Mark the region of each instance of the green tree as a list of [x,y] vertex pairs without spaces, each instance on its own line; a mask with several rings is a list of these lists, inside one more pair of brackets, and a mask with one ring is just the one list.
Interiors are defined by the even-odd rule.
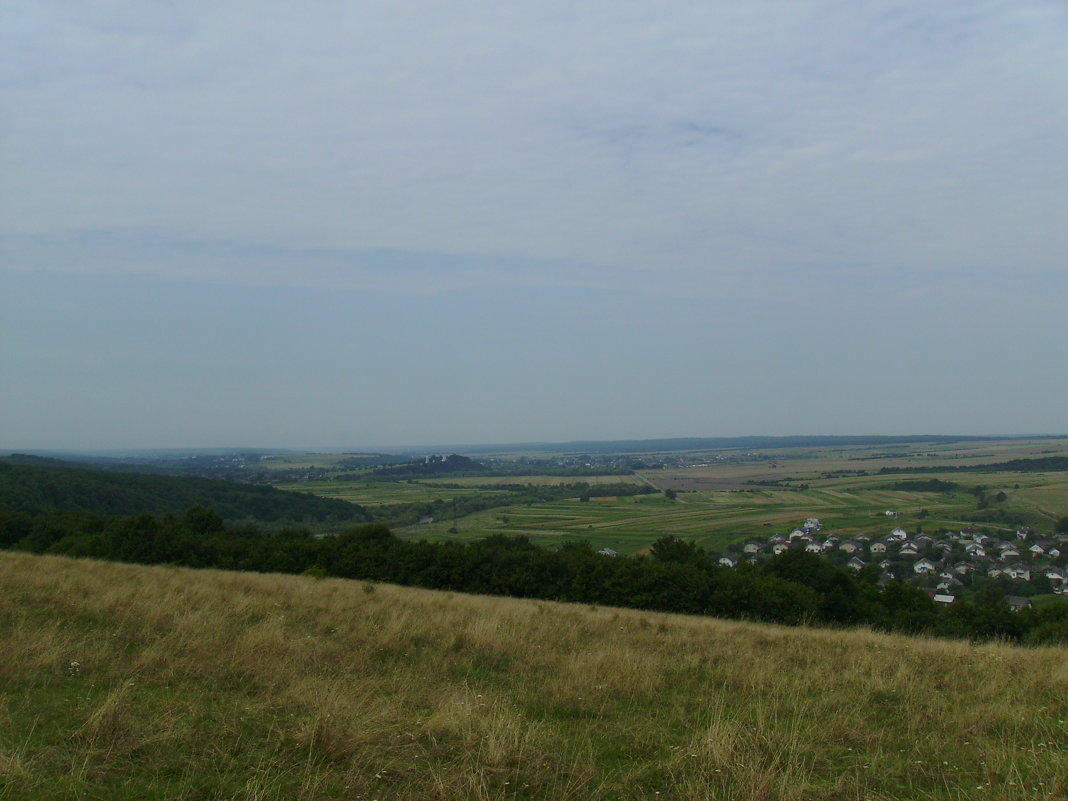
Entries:
[[183,519],[184,527],[193,532],[199,534],[222,531],[224,527],[224,521],[214,508],[206,508],[198,504],[187,510]]
[[682,540],[675,536],[671,535],[657,539],[650,549],[651,556],[659,562],[688,563],[702,562],[707,561],[705,553],[695,543]]

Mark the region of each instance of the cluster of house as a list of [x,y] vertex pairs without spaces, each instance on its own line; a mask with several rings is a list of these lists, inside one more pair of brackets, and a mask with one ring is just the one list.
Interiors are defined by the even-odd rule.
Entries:
[[[951,602],[953,593],[964,586],[966,580],[979,576],[995,579],[1004,578],[1024,583],[1042,575],[1048,579],[1053,592],[1068,595],[1068,533],[1045,537],[1032,528],[1019,528],[1012,539],[1004,539],[996,533],[967,528],[934,537],[923,533],[910,534],[902,527],[895,527],[885,536],[875,538],[863,533],[843,538],[833,534],[821,534],[822,525],[818,519],[812,518],[786,535],[775,535],[765,540],[752,539],[743,544],[740,554],[727,554],[717,559],[720,565],[733,568],[746,561],[758,561],[765,555],[777,555],[792,549],[802,549],[810,553],[848,558],[846,565],[858,572],[869,565],[877,565],[881,572],[879,582],[908,581],[926,586],[934,585],[937,600]],[[897,516],[888,511],[887,517]]]

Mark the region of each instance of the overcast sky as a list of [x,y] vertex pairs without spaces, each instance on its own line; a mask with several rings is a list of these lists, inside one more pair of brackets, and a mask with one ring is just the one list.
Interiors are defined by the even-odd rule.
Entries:
[[752,434],[1066,433],[1068,379],[1068,6],[1062,0],[571,2],[81,1],[7,4],[0,22],[0,449],[193,446],[325,447]]

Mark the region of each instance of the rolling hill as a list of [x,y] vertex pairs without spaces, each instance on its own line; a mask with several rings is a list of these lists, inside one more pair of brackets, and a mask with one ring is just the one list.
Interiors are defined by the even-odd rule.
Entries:
[[0,552],[0,699],[0,798],[215,799],[250,801],[353,799],[507,800],[740,799],[775,801],[890,799],[1052,801],[1068,794],[1068,650],[943,641],[845,630],[813,630],[586,606],[463,595],[344,580],[139,566]]

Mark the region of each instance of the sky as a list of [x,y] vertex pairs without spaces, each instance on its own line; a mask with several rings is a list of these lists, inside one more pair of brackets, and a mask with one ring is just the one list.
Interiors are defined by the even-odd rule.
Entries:
[[1068,433],[1068,6],[1060,0],[944,0],[940,2],[828,0],[512,2],[212,0],[38,0],[6,6],[0,19],[0,449],[109,449],[169,447],[361,447],[688,436],[951,433],[996,434]]

